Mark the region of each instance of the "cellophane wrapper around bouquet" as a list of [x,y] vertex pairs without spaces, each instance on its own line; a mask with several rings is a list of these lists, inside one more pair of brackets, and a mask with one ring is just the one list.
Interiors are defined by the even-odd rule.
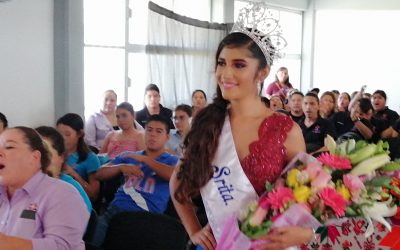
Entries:
[[[284,169],[280,178],[274,184],[266,183],[266,192],[256,201],[248,207],[227,219],[217,246],[218,250],[242,250],[251,249],[260,244],[265,245],[269,243],[265,240],[261,240],[272,228],[287,226],[299,226],[313,229],[319,232],[327,232],[327,226],[338,225],[352,217],[364,217],[368,224],[363,236],[368,237],[374,233],[373,219],[391,231],[391,224],[386,221],[384,217],[390,217],[396,214],[400,191],[399,186],[400,182],[394,173],[400,170],[400,164],[390,160],[387,144],[380,142],[373,144],[362,141],[349,140],[337,145],[332,138],[328,137],[325,140],[325,145],[328,151],[320,154],[317,158],[304,153],[299,153]],[[322,238],[327,236],[322,233]]]

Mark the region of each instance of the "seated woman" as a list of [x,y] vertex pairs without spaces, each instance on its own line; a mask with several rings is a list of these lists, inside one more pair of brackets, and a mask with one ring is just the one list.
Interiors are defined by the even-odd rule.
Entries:
[[121,130],[115,131],[110,132],[106,137],[102,146],[99,153],[101,154],[106,153],[110,159],[114,159],[118,155],[123,152],[128,151],[136,151],[144,149],[145,146],[144,141],[144,135],[141,131],[136,130],[134,126],[135,114],[134,110],[131,104],[127,102],[123,102],[117,106],[116,115],[117,119],[117,123]]
[[349,106],[351,98],[349,94],[346,92],[341,92],[338,98],[337,105],[337,110],[340,112],[348,112],[349,110]]
[[194,117],[198,112],[202,109],[207,106],[207,98],[206,93],[202,90],[198,89],[192,92],[192,113]]
[[0,112],[0,133],[2,133],[8,126],[8,122],[6,116],[4,114]]
[[[85,129],[85,140],[88,145],[98,149],[102,147],[105,138],[108,133],[114,130],[119,130],[117,123],[116,112],[117,94],[112,90],[108,90],[104,92],[103,102],[103,106],[99,112],[97,112],[90,116],[86,122]],[[135,128],[142,130],[144,129],[140,124],[135,121]]]
[[329,91],[323,93],[320,99],[320,108],[319,112],[321,117],[325,119],[328,119],[335,113],[336,101],[335,97],[333,93]]
[[82,118],[78,115],[73,113],[68,113],[57,120],[57,130],[63,135],[65,144],[67,158],[64,172],[74,178],[84,189],[92,201],[96,201],[98,194],[100,185],[98,181],[95,177],[95,174],[100,165],[99,159],[94,153],[90,151],[87,145],[84,141],[84,126]]
[[20,250],[41,249],[56,249],[81,250],[85,249],[82,239],[89,218],[89,214],[82,199],[77,191],[70,185],[50,177],[44,174],[50,162],[49,154],[40,136],[35,130],[25,127],[16,127],[5,130],[0,136],[0,214],[1,218],[0,231],[0,249],[16,249]]
[[176,129],[170,131],[170,136],[168,141],[166,145],[166,148],[174,154],[180,156],[182,156],[182,148],[181,146],[186,135],[189,132],[192,114],[192,110],[190,106],[185,104],[180,104],[182,105],[178,105],[175,109],[173,118]]
[[62,172],[64,166],[65,158],[65,149],[64,140],[62,136],[55,128],[46,126],[41,126],[35,129],[41,136],[44,141],[48,145],[48,149],[51,155],[50,164],[46,171],[49,176],[59,179],[68,183],[75,187],[79,193],[82,197],[88,210],[90,214],[92,210],[92,205],[90,200],[88,196],[80,184],[69,175]]

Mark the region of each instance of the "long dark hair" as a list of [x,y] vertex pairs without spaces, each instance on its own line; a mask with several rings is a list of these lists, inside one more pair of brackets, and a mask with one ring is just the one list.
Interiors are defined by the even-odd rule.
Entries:
[[[217,86],[216,94],[211,104],[199,111],[192,122],[191,129],[185,138],[183,143],[184,147],[184,153],[179,171],[176,178],[180,181],[174,196],[176,200],[183,203],[190,200],[190,198],[198,194],[201,187],[205,185],[213,175],[212,161],[215,155],[219,142],[219,137],[221,133],[227,112],[228,101],[223,98],[220,88]],[[258,59],[259,63],[258,68],[260,70],[268,66],[266,59],[260,48],[253,40],[243,33],[231,33],[224,38],[220,43],[216,53],[215,61],[217,66],[218,59],[223,48],[227,47],[232,48],[247,48],[251,53],[254,58]],[[265,103],[267,98],[262,98]]]
[[79,137],[77,144],[78,163],[86,160],[88,155],[90,151],[87,145],[84,140],[84,134],[83,130],[84,128],[84,124],[83,120],[78,114],[72,113],[67,113],[67,114],[63,116],[57,120],[56,125],[62,124],[70,127],[74,130],[75,130]]

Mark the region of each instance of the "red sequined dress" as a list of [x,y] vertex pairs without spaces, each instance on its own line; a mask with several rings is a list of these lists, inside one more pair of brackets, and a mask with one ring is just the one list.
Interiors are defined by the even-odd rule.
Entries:
[[294,122],[290,117],[275,113],[263,120],[263,121],[259,128],[258,134],[259,140],[252,142],[249,146],[250,154],[241,160],[242,167],[246,175],[258,194],[262,194],[265,190],[265,183],[267,180],[272,183],[278,178],[283,168],[286,164],[286,149],[284,145],[288,133],[293,126]]

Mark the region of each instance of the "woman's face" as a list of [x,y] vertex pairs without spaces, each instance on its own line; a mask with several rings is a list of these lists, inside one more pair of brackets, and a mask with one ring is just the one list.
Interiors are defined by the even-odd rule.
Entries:
[[173,117],[175,126],[176,126],[176,129],[181,132],[184,131],[188,130],[190,126],[190,119],[189,115],[185,112],[181,110],[176,110]]
[[349,106],[350,100],[347,94],[343,93],[341,93],[338,98],[338,107],[342,109],[347,110],[348,106]]
[[65,147],[68,153],[74,153],[76,150],[79,139],[82,135],[80,134],[72,128],[70,126],[62,124],[58,124],[57,126],[57,130],[60,132],[64,139]]
[[120,108],[118,108],[116,112],[117,121],[117,125],[123,130],[126,130],[132,127],[133,127],[134,120],[134,116],[128,110]]
[[207,103],[206,102],[206,101],[205,97],[203,93],[199,91],[195,92],[192,98],[192,105],[197,108],[201,108],[200,109],[205,107]]
[[258,69],[259,61],[255,58],[253,58],[250,51],[246,48],[232,48],[226,47],[222,49],[217,62],[216,75],[217,82],[222,93],[223,98],[227,100],[232,101],[248,98],[253,98],[258,95],[258,84],[262,82],[268,74],[269,70],[267,67],[261,70]]
[[283,105],[281,100],[280,97],[276,96],[272,96],[270,99],[270,108],[274,111],[275,111],[279,109],[283,109]]
[[36,150],[32,150],[29,144],[27,144],[23,133],[17,129],[6,129],[0,136],[0,185],[17,188],[22,187],[36,172],[40,171],[40,152]]
[[107,113],[110,112],[114,112],[116,107],[117,100],[117,96],[112,92],[107,92],[104,94],[103,111],[103,112]]
[[334,111],[335,103],[333,97],[329,95],[323,95],[325,96],[321,97],[320,103],[320,107],[324,109],[329,112],[333,112]]
[[288,72],[286,69],[281,69],[283,70],[279,70],[276,75],[279,82],[283,83],[286,82],[287,78],[289,77]]

